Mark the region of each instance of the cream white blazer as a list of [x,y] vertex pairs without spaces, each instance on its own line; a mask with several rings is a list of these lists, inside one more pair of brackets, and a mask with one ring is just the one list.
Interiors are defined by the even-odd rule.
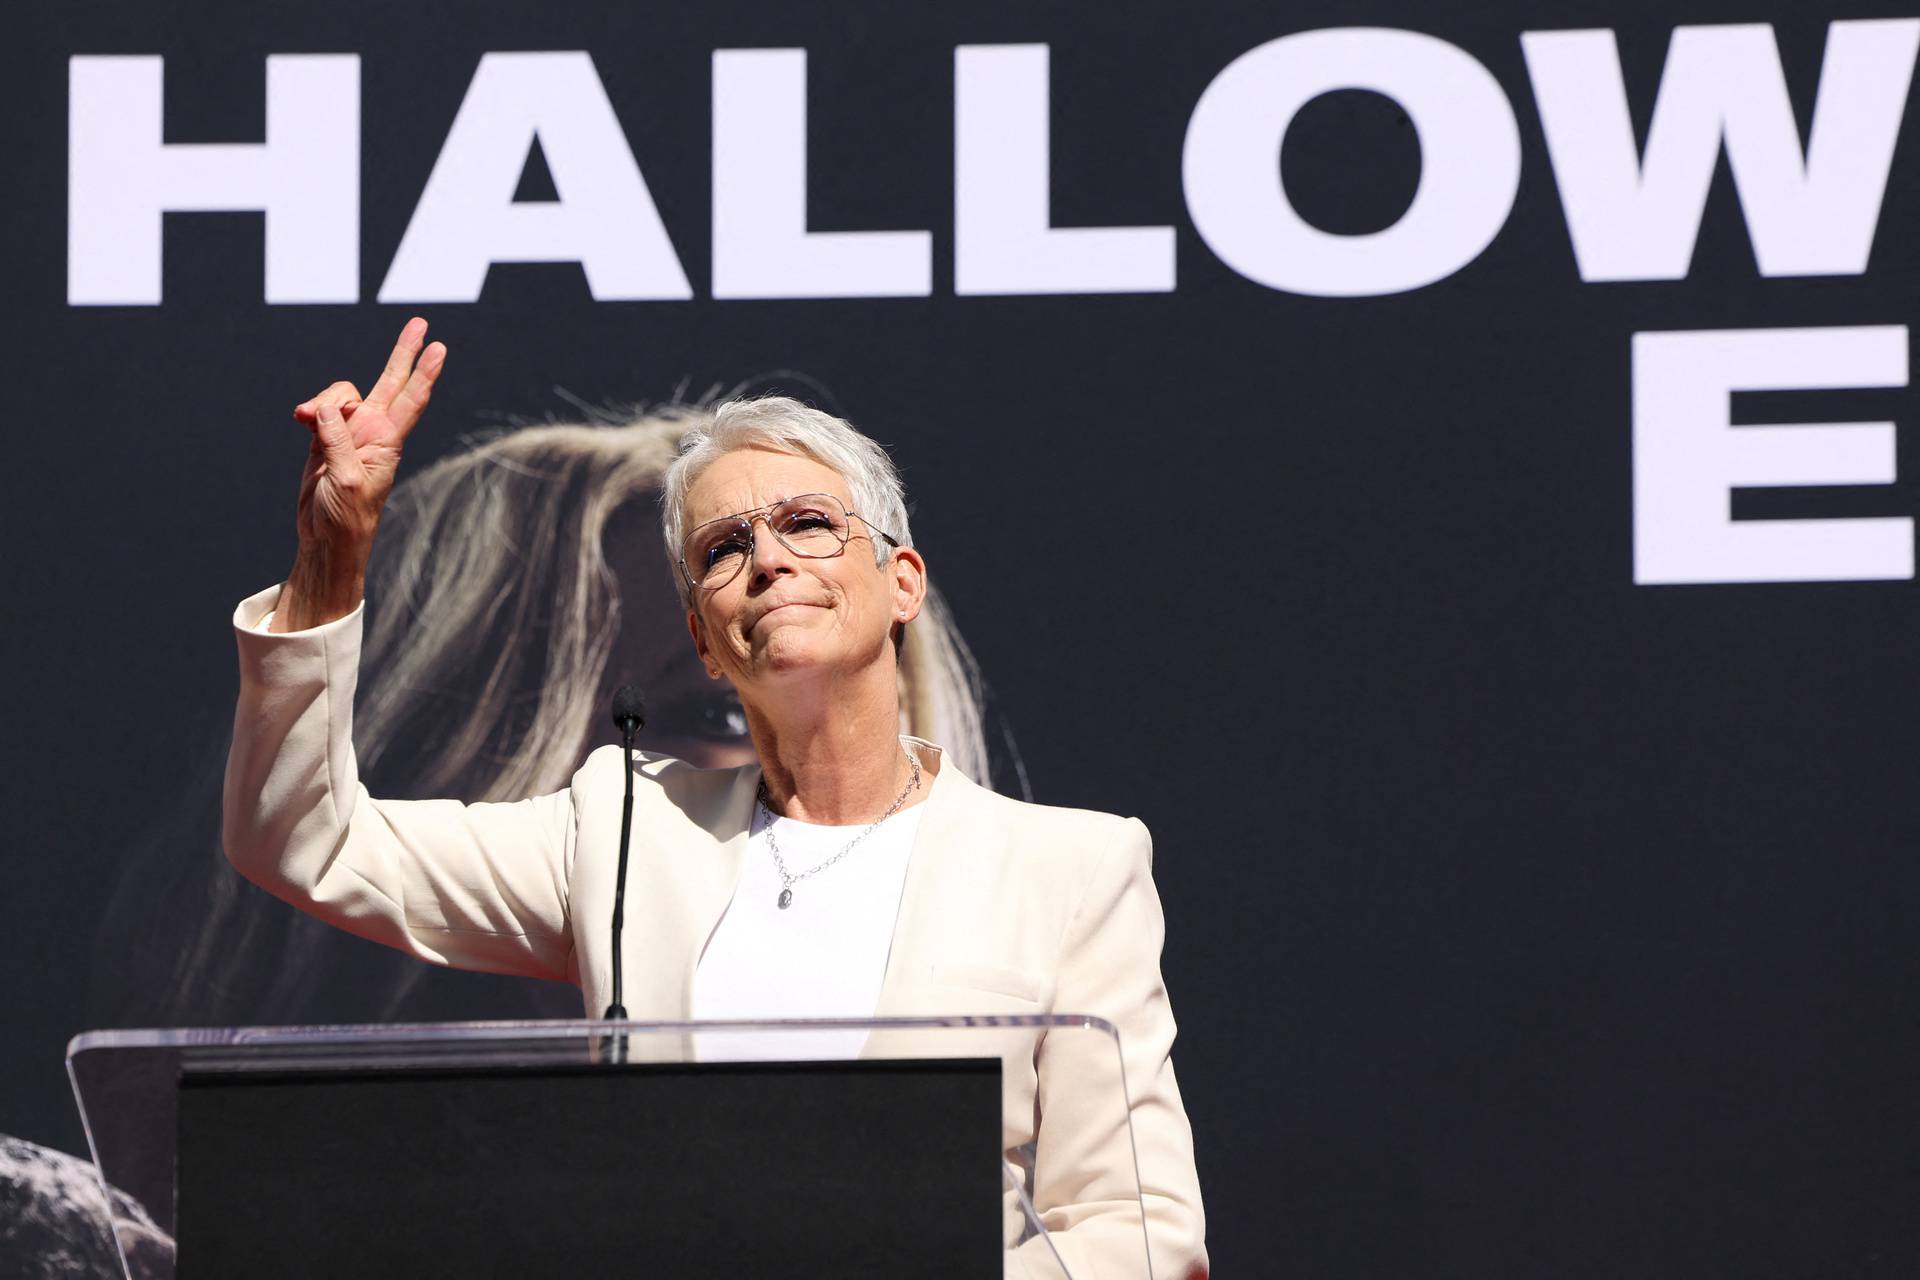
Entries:
[[[596,1017],[610,1000],[610,920],[625,768],[637,776],[623,943],[625,1005],[635,1020],[688,1019],[695,963],[732,897],[748,836],[760,769],[708,770],[611,746],[592,753],[565,791],[508,804],[374,800],[360,783],[350,735],[362,629],[360,612],[306,632],[270,636],[253,630],[277,600],[277,587],[243,602],[234,617],[242,678],[224,792],[224,846],[233,865],[251,881],[325,921],[435,964],[570,981],[581,987],[586,1016]],[[1087,1034],[1003,1033],[1005,1150],[1027,1173],[1034,1203],[1074,1277],[1140,1275],[1139,1218],[1117,1207],[1136,1156],[1155,1278],[1205,1276],[1204,1225],[1190,1134],[1169,1055],[1176,1030],[1159,970],[1164,920],[1150,874],[1151,838],[1138,820],[1021,803],[983,789],[947,763],[936,772],[921,816],[875,1017],[1058,1012],[1096,1014],[1119,1028],[1133,1142],[1129,1151],[1111,1045]],[[1041,1240],[1008,1256],[1010,1274],[1052,1274]]]

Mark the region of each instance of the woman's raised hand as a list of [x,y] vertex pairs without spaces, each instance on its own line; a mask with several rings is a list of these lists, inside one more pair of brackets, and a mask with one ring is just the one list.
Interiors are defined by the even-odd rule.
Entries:
[[298,510],[299,549],[270,626],[275,633],[310,628],[346,615],[358,605],[364,590],[365,572],[380,515],[394,482],[405,441],[425,410],[448,353],[442,342],[424,346],[428,326],[424,319],[409,319],[372,391],[363,398],[350,382],[337,382],[295,408],[295,418],[309,427],[313,436],[301,483]]

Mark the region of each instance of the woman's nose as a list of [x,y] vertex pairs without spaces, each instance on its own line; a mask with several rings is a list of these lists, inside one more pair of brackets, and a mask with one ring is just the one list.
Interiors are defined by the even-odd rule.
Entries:
[[753,554],[752,573],[754,582],[763,584],[782,574],[794,572],[794,553],[776,536],[765,516],[756,521],[755,535],[752,541]]

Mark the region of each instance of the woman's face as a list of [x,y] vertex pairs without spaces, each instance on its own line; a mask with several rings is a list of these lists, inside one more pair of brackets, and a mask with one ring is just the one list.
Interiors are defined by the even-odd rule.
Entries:
[[688,644],[672,571],[661,549],[656,501],[648,494],[628,502],[613,515],[604,536],[605,557],[616,579],[621,603],[620,628],[609,663],[602,702],[611,700],[612,691],[625,684],[639,685],[646,693],[647,722],[636,743],[650,753],[667,754],[708,769],[749,764],[754,758],[744,710],[730,685],[710,680],[697,655]]
[[[874,532],[862,521],[854,519],[844,553],[820,558],[798,556],[756,520],[750,558],[732,579],[716,590],[696,589],[687,621],[699,656],[711,677],[729,682],[750,700],[778,699],[783,683],[792,679],[837,678],[891,661],[892,628],[916,616],[925,592],[924,566],[912,549],[895,549],[881,565],[874,562]],[[849,486],[832,468],[810,458],[748,447],[724,454],[700,473],[687,492],[685,528],[691,533],[707,522],[764,508],[806,493],[829,493],[851,508]]]

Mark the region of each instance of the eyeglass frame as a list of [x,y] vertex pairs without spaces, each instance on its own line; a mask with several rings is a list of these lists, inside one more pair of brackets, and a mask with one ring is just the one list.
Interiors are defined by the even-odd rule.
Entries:
[[709,587],[693,578],[685,553],[686,545],[698,531],[711,525],[737,520],[747,526],[749,544],[743,566],[752,561],[757,550],[757,524],[765,523],[780,545],[800,558],[824,560],[840,558],[855,535],[849,530],[848,536],[840,542],[839,549],[830,555],[810,555],[792,546],[770,523],[770,515],[773,510],[799,499],[814,497],[831,498],[850,519],[857,519],[890,548],[898,549],[904,544],[849,506],[835,494],[817,491],[788,496],[763,506],[702,521],[682,539],[682,551],[676,562],[690,591],[714,592],[724,588],[740,575],[740,569],[718,586]]

